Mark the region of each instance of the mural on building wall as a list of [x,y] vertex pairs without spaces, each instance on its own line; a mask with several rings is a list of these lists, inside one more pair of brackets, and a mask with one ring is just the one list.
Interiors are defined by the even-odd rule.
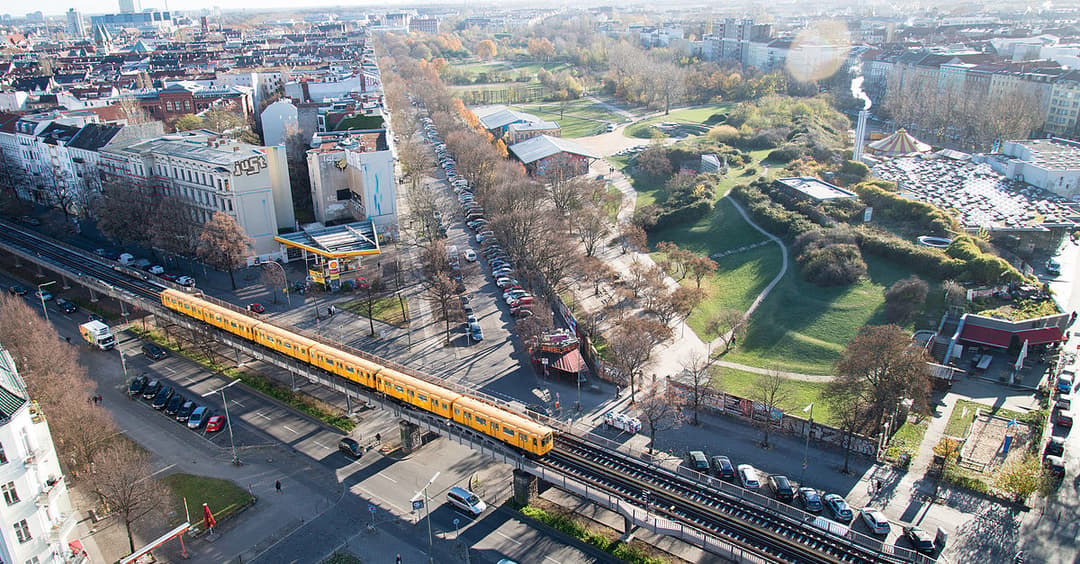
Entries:
[[268,167],[268,162],[265,155],[256,155],[243,160],[234,162],[233,175],[237,176],[258,174],[261,170]]

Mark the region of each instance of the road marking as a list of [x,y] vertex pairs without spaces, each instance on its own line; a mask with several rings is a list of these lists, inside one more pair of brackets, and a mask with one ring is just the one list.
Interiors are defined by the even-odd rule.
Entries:
[[165,370],[173,374],[174,374],[178,371],[172,367],[164,367],[164,371]]
[[381,473],[376,474],[381,477],[394,483],[397,483],[397,481]]
[[545,561],[549,561],[553,562],[557,564],[561,564],[561,561],[557,560],[545,555]]
[[512,541],[516,544],[521,545],[522,543],[518,540],[511,537],[497,530],[496,529],[495,533],[503,537],[508,540]]
[[234,399],[233,402],[235,404],[241,407],[244,407],[244,404],[239,401]]
[[171,464],[159,470],[154,472],[150,475],[151,477],[161,473],[172,468],[176,466],[175,464]]
[[316,440],[312,441],[314,444],[322,448],[327,450],[331,450],[330,447],[328,447],[320,442]]
[[295,434],[297,434],[299,433],[286,425],[282,425],[283,428],[292,432]]
[[255,415],[259,416],[269,421],[271,418],[265,415],[260,411],[261,412],[256,412]]

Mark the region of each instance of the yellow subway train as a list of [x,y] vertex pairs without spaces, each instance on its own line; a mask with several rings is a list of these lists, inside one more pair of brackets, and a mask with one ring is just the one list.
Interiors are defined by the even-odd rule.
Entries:
[[250,316],[173,289],[166,289],[161,292],[161,302],[167,308],[209,324],[395,398],[400,401],[448,419],[534,455],[545,455],[553,447],[553,429],[524,416],[478,398],[463,394],[343,351]]

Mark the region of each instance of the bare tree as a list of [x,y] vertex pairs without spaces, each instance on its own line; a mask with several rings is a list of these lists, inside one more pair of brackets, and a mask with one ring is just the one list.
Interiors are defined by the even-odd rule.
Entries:
[[845,458],[843,472],[848,474],[850,454],[853,444],[854,435],[866,429],[868,422],[871,418],[869,414],[872,401],[862,382],[857,380],[843,379],[835,379],[828,384],[823,392],[824,401],[829,404],[833,412],[839,419],[839,428],[843,431],[845,438],[843,444],[845,452]]
[[103,187],[102,192],[96,200],[93,207],[98,229],[109,238],[122,243],[148,243],[151,233],[147,228],[147,218],[150,212],[146,196],[136,184],[126,180],[107,182]]
[[279,289],[285,289],[286,285],[286,277],[283,269],[270,264],[263,264],[260,268],[260,280],[267,289],[272,295],[274,304],[278,304],[278,297]]
[[188,258],[193,257],[196,253],[200,232],[199,225],[196,221],[196,210],[191,204],[179,198],[170,196],[159,197],[151,213],[142,222],[143,229],[149,224],[150,242],[154,247],[168,254]]
[[94,457],[96,471],[90,476],[89,487],[110,513],[114,512],[126,529],[130,551],[134,552],[135,548],[132,526],[140,520],[164,513],[171,505],[169,490],[154,478],[149,454],[128,441],[115,442]]
[[587,256],[582,262],[579,274],[584,281],[592,283],[594,290],[594,295],[599,295],[599,287],[601,283],[612,278],[615,273],[614,269],[606,262],[596,257]]
[[715,383],[715,378],[711,371],[713,360],[693,349],[682,362],[683,371],[680,376],[689,387],[689,395],[686,399],[686,404],[691,408],[693,415],[693,425],[699,425],[699,411],[705,398]]
[[431,304],[437,319],[445,321],[446,343],[450,343],[451,336],[450,327],[451,321],[458,321],[462,319],[461,305],[456,293],[456,283],[447,272],[437,272],[425,281],[425,296]]
[[672,331],[670,327],[656,320],[639,317],[630,317],[619,322],[609,340],[609,345],[612,359],[611,363],[629,382],[631,390],[631,404],[636,401],[636,380],[650,360],[653,351],[657,345],[671,337]]
[[727,308],[720,311],[706,322],[706,331],[710,334],[717,334],[718,338],[723,342],[724,348],[721,354],[726,354],[746,330],[747,318],[745,314],[737,309]]
[[761,445],[766,448],[770,447],[769,438],[773,422],[772,417],[774,411],[778,409],[780,404],[787,400],[789,393],[788,381],[775,369],[770,369],[768,373],[759,375],[755,381],[754,390],[754,399],[763,406],[765,419],[763,424],[764,437]]
[[600,243],[610,232],[610,225],[607,220],[606,212],[599,206],[587,203],[576,215],[571,223],[577,226],[577,235],[583,245],[585,257],[593,257]]
[[376,300],[376,292],[381,289],[383,285],[381,277],[376,276],[369,280],[364,288],[366,295],[366,300],[364,306],[366,311],[366,315],[369,319],[369,324],[370,336],[376,336],[373,320]]
[[686,262],[686,268],[687,272],[694,280],[697,288],[701,288],[701,281],[707,276],[718,270],[718,265],[715,261],[708,257],[697,256]]
[[252,242],[235,219],[223,212],[217,211],[204,227],[199,239],[197,254],[199,258],[216,269],[228,271],[233,290],[237,288],[234,275],[235,271],[242,266],[252,251]]
[[681,425],[682,419],[680,411],[674,402],[668,397],[667,388],[664,381],[654,382],[642,392],[642,401],[638,403],[642,419],[648,428],[649,440],[649,452],[651,453],[655,446],[655,438],[657,433],[674,429]]

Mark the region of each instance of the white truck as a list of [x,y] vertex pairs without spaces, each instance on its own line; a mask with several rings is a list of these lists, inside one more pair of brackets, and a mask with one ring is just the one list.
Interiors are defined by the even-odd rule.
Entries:
[[612,412],[607,412],[604,416],[604,421],[607,426],[625,432],[632,434],[640,432],[642,428],[642,424],[640,420],[622,413]]
[[79,326],[80,334],[87,343],[102,350],[111,350],[116,344],[116,339],[106,324],[100,321],[93,320]]

